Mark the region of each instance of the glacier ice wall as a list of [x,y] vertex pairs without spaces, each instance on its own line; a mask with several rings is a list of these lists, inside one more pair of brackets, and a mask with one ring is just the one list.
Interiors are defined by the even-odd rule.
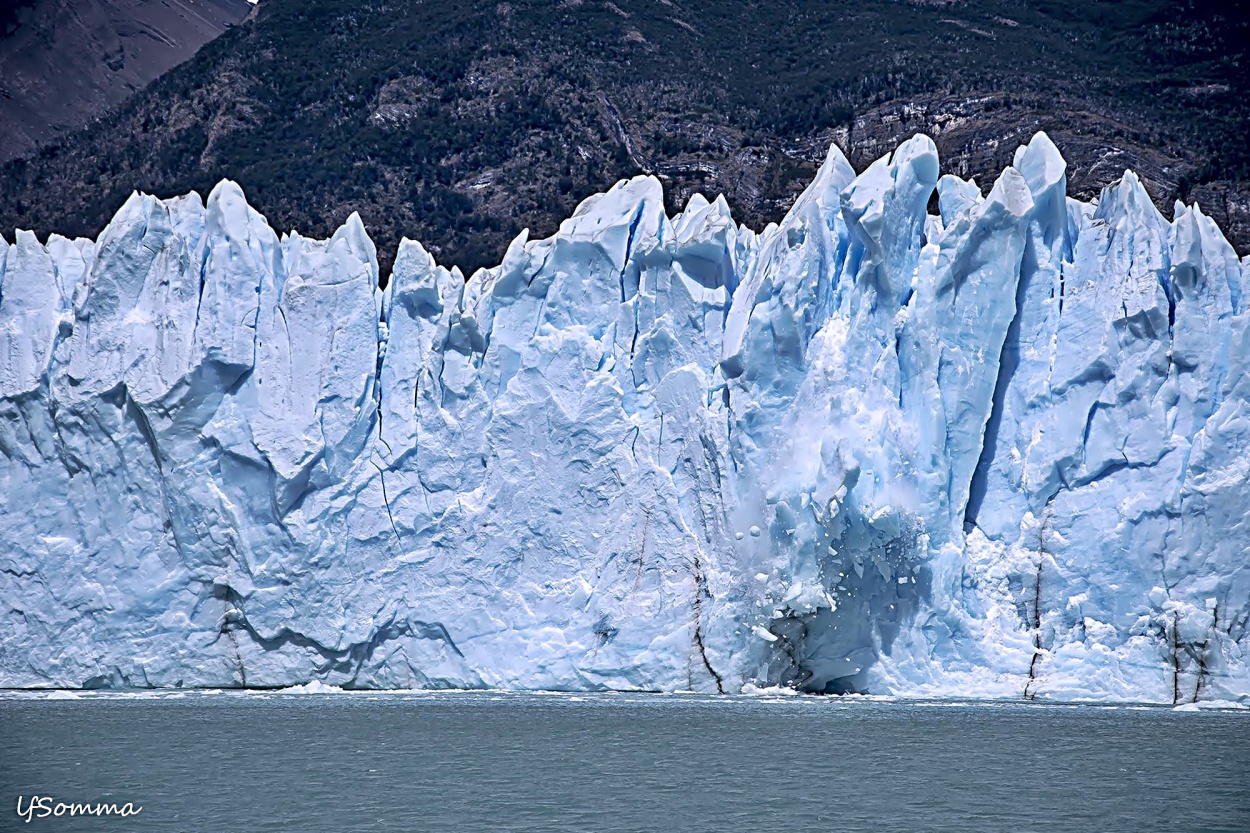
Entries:
[[233,183],[168,201],[133,195],[96,242],[19,233],[0,253],[0,687],[286,686],[315,680],[355,687],[471,687],[736,691],[779,684],[819,692],[1143,700],[1250,699],[1250,377],[1247,373],[1247,269],[1207,216],[1181,204],[1167,223],[1131,172],[1090,205],[1066,198],[1064,160],[1040,133],[984,196],[975,183],[941,176],[933,142],[919,135],[857,176],[836,147],[785,220],[758,233],[734,224],[726,203],[695,196],[677,217],[666,216],[659,182],[642,176],[585,201],[549,240],[516,239],[499,265],[464,280],[410,240],[401,245],[388,287],[379,291],[375,249],[355,215],[327,241],[276,235]]

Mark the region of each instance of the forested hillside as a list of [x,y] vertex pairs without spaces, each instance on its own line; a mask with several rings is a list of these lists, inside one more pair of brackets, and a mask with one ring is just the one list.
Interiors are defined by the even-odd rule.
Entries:
[[694,191],[726,194],[738,219],[757,226],[779,217],[813,173],[831,141],[841,143],[859,168],[916,131],[935,136],[948,170],[981,178],[996,174],[1028,135],[1045,128],[1065,152],[1073,193],[1089,196],[1133,167],[1169,217],[1173,198],[1196,199],[1228,229],[1242,253],[1250,242],[1250,71],[1246,12],[1215,0],[992,0],[724,2],[705,0],[517,0],[487,4],[377,0],[263,0],[254,14],[96,124],[0,171],[0,226],[94,235],[134,188],[167,196],[235,178],[276,228],[323,236],[357,210],[377,242],[385,273],[400,235],[420,238],[443,262],[469,269],[494,262],[521,227],[546,236],[581,198],[643,170],[661,176],[674,210]]

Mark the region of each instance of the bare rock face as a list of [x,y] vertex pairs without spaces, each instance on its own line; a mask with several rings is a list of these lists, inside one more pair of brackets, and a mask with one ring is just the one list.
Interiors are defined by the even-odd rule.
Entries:
[[182,61],[246,15],[253,5],[245,0],[38,0],[17,9],[0,44],[0,162],[28,154],[65,132],[81,126]]
[[[759,229],[781,220],[836,142],[859,171],[918,132],[933,137],[945,172],[987,184],[1035,132],[1044,131],[1062,148],[1071,169],[1070,195],[1089,201],[1131,169],[1165,215],[1176,199],[1201,205],[1242,255],[1250,250],[1250,21],[1219,0],[1147,0],[1109,5],[1076,0],[947,2],[880,0],[788,0],[776,9],[761,0],[728,4],[716,0],[463,3],[409,0],[265,0],[240,24],[87,127],[0,167],[0,228],[96,237],[135,189],[163,197],[211,190],[222,178],[246,183],[252,204],[277,226],[327,238],[353,212],[359,213],[378,246],[380,276],[387,279],[402,236],[416,237],[439,262],[470,272],[496,263],[522,228],[536,238],[551,235],[579,202],[623,178],[652,174],[664,184],[666,210],[673,215],[696,193],[724,195],[738,221]],[[122,37],[128,68],[135,49]],[[75,15],[107,6],[94,0]]]

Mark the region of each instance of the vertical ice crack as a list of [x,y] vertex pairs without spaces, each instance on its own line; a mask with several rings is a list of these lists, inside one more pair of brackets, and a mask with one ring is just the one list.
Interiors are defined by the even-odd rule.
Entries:
[[379,473],[380,484],[385,507],[390,525],[397,541],[401,540],[394,520],[385,482],[385,475],[383,469],[373,460],[369,461]]
[[621,292],[621,302],[625,303],[627,299],[626,295],[625,278],[628,267],[632,259],[635,235],[646,206],[645,198],[639,202],[630,221],[626,244],[622,259],[622,265],[618,274]]
[[702,598],[706,591],[706,582],[698,555],[693,556],[692,569],[695,583],[694,608],[694,638],[702,663],[715,682],[718,694],[725,694],[723,677],[714,669],[707,654],[702,632]]
[[1180,699],[1180,691],[1179,687],[1180,679],[1179,634],[1179,617],[1177,612],[1173,610],[1170,632],[1170,639],[1172,674],[1172,704],[1176,705]]
[[1038,680],[1040,663],[1044,656],[1042,640],[1041,596],[1044,565],[1047,554],[1048,534],[1050,530],[1051,512],[1050,501],[1048,500],[1038,528],[1037,561],[1034,576],[1031,623],[1033,650],[1028,672],[1028,677],[1023,694],[1024,699],[1033,700],[1037,697],[1034,687]]
[[1212,620],[1198,654],[1198,664],[1197,677],[1192,702],[1197,703],[1200,698],[1206,679],[1209,673],[1207,659],[1210,651],[1212,634],[1218,631],[1219,615],[1219,603],[1217,600],[1212,611]]
[[997,448],[1007,393],[1020,361],[1021,319],[1031,275],[1021,273],[1016,285],[1015,309],[1000,352],[996,379],[991,401],[991,409],[984,429],[980,454],[970,482],[967,502],[964,509],[964,528],[975,526],[980,509],[987,493],[989,473],[997,452]]
[[632,308],[633,326],[630,347],[630,369],[631,379],[636,389],[639,385],[634,363],[637,341],[640,327],[639,318],[639,301],[642,289],[641,280],[641,269],[637,289],[633,297],[627,300],[626,285],[626,275],[633,256],[634,239],[646,205],[645,198],[635,210],[631,219],[621,268],[618,275],[622,304],[629,302]]
[[157,480],[159,484],[166,525],[175,550],[186,559],[174,523],[169,488],[163,466],[161,453],[158,442],[147,415],[136,401],[130,397],[128,389],[123,382],[122,391],[125,411],[130,417],[148,448],[157,470]]

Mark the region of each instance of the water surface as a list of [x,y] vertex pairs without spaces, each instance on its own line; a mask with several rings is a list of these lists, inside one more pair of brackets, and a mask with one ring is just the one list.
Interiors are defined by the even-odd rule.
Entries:
[[[904,703],[827,698],[457,693],[312,695],[215,693],[151,697],[92,696],[76,700],[0,698],[0,829],[143,833],[378,833],[382,831],[673,833],[721,831],[1096,831],[1101,832],[1250,831],[1250,714],[1234,712],[1177,713],[1169,709],[1001,704]],[[144,808],[134,818],[45,818],[25,823],[15,814],[17,797],[49,794],[59,801],[132,801]]]

